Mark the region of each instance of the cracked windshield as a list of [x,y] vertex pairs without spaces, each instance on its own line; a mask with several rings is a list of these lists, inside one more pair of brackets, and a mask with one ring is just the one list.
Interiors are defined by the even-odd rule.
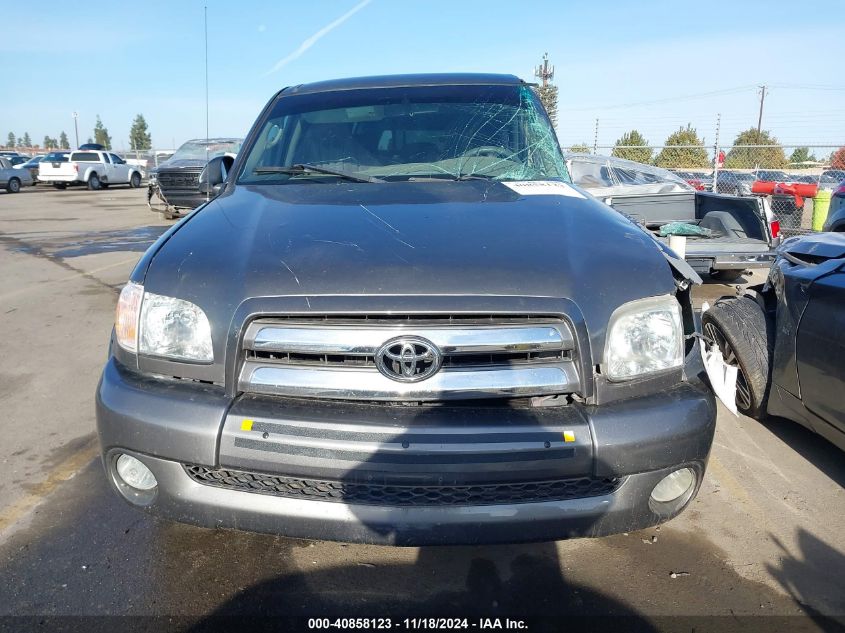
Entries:
[[383,181],[445,179],[535,180],[555,179],[569,181],[567,170],[551,125],[532,88],[526,85],[407,87],[345,91],[336,93],[332,100],[305,95],[281,99],[265,123],[241,173],[240,183],[277,183],[344,178],[365,181]]

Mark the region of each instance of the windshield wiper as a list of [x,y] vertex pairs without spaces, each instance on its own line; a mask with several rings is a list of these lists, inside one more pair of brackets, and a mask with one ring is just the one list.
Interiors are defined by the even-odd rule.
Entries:
[[380,183],[386,182],[378,178],[362,175],[357,175],[350,173],[326,168],[309,164],[296,164],[288,166],[275,166],[257,167],[252,172],[256,174],[288,174],[292,175],[312,173],[320,174],[331,175],[355,182]]
[[474,173],[465,173],[463,174],[459,174],[455,179],[456,181],[477,180],[494,180],[496,177],[488,174]]

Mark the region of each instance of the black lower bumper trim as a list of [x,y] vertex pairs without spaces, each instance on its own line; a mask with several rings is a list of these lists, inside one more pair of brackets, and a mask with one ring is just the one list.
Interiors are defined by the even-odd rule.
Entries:
[[623,480],[614,478],[596,479],[587,477],[553,480],[459,486],[439,486],[389,485],[295,478],[262,473],[213,468],[196,465],[184,465],[187,474],[198,483],[217,487],[269,495],[322,501],[389,506],[450,506],[483,505],[577,499],[605,495],[614,492]]

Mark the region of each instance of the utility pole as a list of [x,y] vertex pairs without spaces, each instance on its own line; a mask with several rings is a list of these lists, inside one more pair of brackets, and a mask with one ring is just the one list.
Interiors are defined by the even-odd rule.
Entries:
[[[208,77],[208,49],[207,6],[204,6],[204,28],[205,50],[205,84],[206,118],[206,141],[205,145],[206,161],[206,166],[209,161],[209,100]],[[210,192],[206,190],[206,201],[210,200]]]
[[77,149],[79,148],[78,125],[78,112],[74,111],[72,114],[74,121],[75,139],[76,143],[75,144],[75,148]]
[[713,181],[712,190],[715,194],[717,191],[717,187],[719,167],[719,162],[720,150],[719,146],[720,124],[720,113],[718,113],[717,117],[715,133],[714,152],[714,162]]
[[599,125],[599,120],[600,119],[596,118],[595,123],[594,139],[593,150],[593,154],[597,154],[597,144]]
[[758,120],[757,130],[758,134],[758,139],[761,132],[761,128],[763,109],[764,102],[768,86],[764,85],[759,86],[760,90],[760,100]]
[[535,77],[541,79],[543,88],[547,86],[549,81],[554,78],[554,66],[549,66],[548,52],[545,52],[543,58],[543,65],[535,67],[534,74]]

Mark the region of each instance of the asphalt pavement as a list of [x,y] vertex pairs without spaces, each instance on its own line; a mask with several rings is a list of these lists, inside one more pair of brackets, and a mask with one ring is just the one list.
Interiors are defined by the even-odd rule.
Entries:
[[[834,623],[792,616],[845,616],[845,459],[840,451],[795,423],[776,419],[762,424],[720,409],[716,438],[708,471],[699,496],[683,515],[659,528],[605,538],[493,547],[395,548],[306,541],[232,531],[209,530],[157,520],[126,505],[109,491],[97,455],[93,395],[106,352],[117,294],[139,256],[169,225],[145,207],[145,191],[116,188],[93,193],[79,188],[60,191],[38,185],[15,195],[0,193],[0,469],[0,615],[187,615],[194,623],[215,615],[405,616],[452,613],[488,615],[624,615],[650,623],[663,616],[722,616],[744,623],[747,616],[790,616],[770,620],[773,630],[820,630]],[[695,291],[698,302],[733,293],[733,286],[709,283]]]

